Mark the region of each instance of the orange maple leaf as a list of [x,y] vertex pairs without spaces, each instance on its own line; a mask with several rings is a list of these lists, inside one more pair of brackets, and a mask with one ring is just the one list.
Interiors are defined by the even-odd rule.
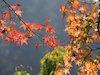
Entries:
[[19,16],[21,17],[22,15],[21,16],[22,11],[19,10],[21,9],[17,9],[16,11],[15,9],[15,13]]
[[80,11],[81,11],[82,15],[85,11],[87,14],[87,9],[88,7],[84,5],[80,7],[79,10]]
[[95,34],[93,34],[92,37],[94,40],[94,41],[99,37]]
[[23,45],[23,43],[28,44],[27,42],[28,38],[24,38],[26,37],[20,39],[21,45]]
[[62,11],[62,13],[67,11],[69,10],[65,7],[67,6],[60,6],[60,9],[58,10],[59,12]]
[[91,16],[94,16],[92,17],[97,18],[98,17],[98,13],[96,12],[92,12]]
[[66,68],[62,71],[66,74],[65,75],[69,74],[70,75],[70,74],[69,70],[71,69]]
[[73,21],[75,17],[75,15],[69,14],[67,18],[64,20],[66,21],[70,22],[68,21]]
[[72,8],[73,6],[77,12],[78,5],[79,7],[80,5],[79,6],[80,1],[78,0],[73,0],[75,1],[70,4],[72,4]]
[[16,6],[13,6],[13,5],[9,7],[11,10],[15,10],[16,8]]

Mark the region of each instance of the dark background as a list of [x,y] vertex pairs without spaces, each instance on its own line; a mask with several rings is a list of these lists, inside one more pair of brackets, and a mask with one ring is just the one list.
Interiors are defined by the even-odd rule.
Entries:
[[[35,38],[31,39],[28,41],[28,45],[25,45],[25,44],[22,46],[17,46],[15,42],[15,44],[11,44],[2,40],[2,37],[0,40],[0,75],[13,75],[13,74],[15,71],[15,67],[20,65],[21,64],[25,66],[26,67],[28,65],[32,67],[32,71],[28,71],[32,74],[30,75],[37,75],[39,73],[40,69],[40,59],[46,54],[47,50],[47,48],[42,47],[36,48],[34,47],[37,42],[39,42],[39,40]],[[58,10],[60,7],[60,5],[64,5],[66,2],[66,0],[5,0],[12,5],[14,5],[16,2],[21,4],[21,8],[23,12],[22,17],[23,15],[23,19],[27,22],[34,22],[32,23],[36,22],[42,24],[40,23],[44,23],[47,17],[51,20],[50,24],[54,27],[55,27],[56,34],[55,34],[57,37],[57,39],[61,40],[61,44],[64,45],[68,44],[69,42],[70,41],[68,35],[67,37],[67,32],[64,31],[65,25],[68,24],[64,22],[61,17],[62,17],[62,15]],[[77,70],[75,66],[74,68],[74,72],[73,70],[72,75],[76,75],[75,71]],[[3,3],[2,0],[0,0],[0,3]],[[98,53],[99,54],[98,52],[94,54],[94,55]],[[51,51],[53,50],[52,48]]]

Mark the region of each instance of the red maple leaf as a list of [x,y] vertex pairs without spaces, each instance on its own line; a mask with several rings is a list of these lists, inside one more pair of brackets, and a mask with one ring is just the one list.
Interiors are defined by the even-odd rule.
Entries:
[[45,43],[46,42],[49,41],[47,42],[51,41],[49,39],[50,37],[46,35],[43,37]]
[[5,18],[5,19],[9,18],[9,14],[11,14],[7,11],[6,10],[4,14]]
[[20,22],[20,26],[21,24],[20,28],[23,27],[24,28],[24,32],[25,31],[27,27],[21,20]]
[[100,40],[99,37],[100,39],[100,36],[95,34],[93,34],[92,37],[94,40],[94,41],[97,40],[95,39]]
[[49,24],[47,23],[51,21],[46,18],[46,24],[49,25]]
[[49,42],[47,45],[50,49],[51,48],[56,46],[56,42],[54,41]]
[[1,29],[0,32],[0,36],[3,37],[3,34]]
[[10,38],[6,37],[4,38],[3,39],[3,40],[9,42]]
[[56,36],[52,35],[53,36],[50,36],[51,41],[55,41]]
[[24,38],[26,33],[20,33],[20,38]]
[[45,27],[46,31],[47,33],[47,31],[51,33],[51,34],[55,32],[54,29],[55,28],[53,28],[49,25],[48,25]]
[[38,48],[39,46],[39,44],[37,44],[36,43],[35,48]]
[[57,40],[57,45],[60,46],[61,46],[60,41],[61,40]]
[[19,8],[21,5],[18,3],[16,3],[16,6]]
[[41,31],[43,28],[43,26],[39,25],[41,24],[35,23],[34,24],[33,29]]

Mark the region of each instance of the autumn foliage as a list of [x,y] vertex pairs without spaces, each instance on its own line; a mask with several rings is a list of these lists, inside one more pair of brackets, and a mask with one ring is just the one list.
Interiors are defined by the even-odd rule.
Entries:
[[[68,0],[66,4],[61,6],[60,7],[59,12],[63,13],[62,14],[62,17],[63,19],[66,23],[67,24],[65,30],[68,34],[69,37],[70,35],[70,44],[64,46],[63,48],[64,50],[64,54],[63,59],[64,63],[63,65],[59,65],[56,63],[55,75],[65,75],[69,74],[70,75],[70,71],[72,66],[72,62],[73,62],[80,67],[79,70],[78,75],[98,75],[98,70],[100,70],[100,57],[98,56],[94,57],[91,55],[92,51],[95,51],[91,48],[91,44],[98,40],[100,40],[100,36],[99,34],[100,32],[97,24],[99,24],[99,19],[98,21],[99,15],[98,17],[99,12],[98,12],[97,8],[100,3],[98,2],[91,3],[89,2],[86,3],[82,1],[78,0]],[[57,37],[54,35],[55,31],[55,27],[54,29],[49,23],[50,21],[47,17],[45,23],[45,24],[34,23],[26,22],[22,19],[22,15],[23,11],[21,10],[20,9],[21,4],[16,3],[16,5],[10,5],[4,0],[3,1],[6,5],[8,8],[8,10],[5,10],[2,17],[0,17],[0,35],[4,41],[6,41],[12,43],[17,43],[17,45],[23,45],[24,43],[28,45],[27,40],[36,36],[43,41],[42,45],[42,46],[46,46],[49,48],[50,48],[58,46],[61,47],[60,40],[56,40]],[[19,28],[23,28],[23,31],[20,31],[20,30],[16,28],[17,23],[13,20],[12,14],[15,15],[16,18],[19,19]],[[44,29],[46,34],[47,32],[48,34],[41,36],[39,34]],[[35,46],[37,48],[42,44],[37,43]]]
[[[56,75],[70,74],[70,72],[69,71],[72,66],[71,62],[72,64],[73,60],[77,66],[78,65],[80,67],[79,70],[78,75],[98,75],[98,70],[100,70],[100,58],[99,56],[93,57],[91,54],[93,50],[91,47],[91,44],[97,40],[100,40],[99,30],[96,25],[97,24],[99,23],[98,16],[99,12],[97,11],[97,7],[99,4],[99,2],[91,3],[87,2],[87,5],[86,3],[79,0],[68,0],[68,3],[67,4],[60,7],[59,11],[61,11],[63,15],[64,16],[62,16],[64,20],[64,17],[67,24],[65,30],[66,32],[67,30],[69,37],[70,35],[70,40],[71,40],[69,45],[65,46],[65,52],[66,50],[65,57],[63,59],[65,64],[63,70],[59,71],[57,71]],[[88,8],[91,7],[91,9]],[[65,18],[66,17],[67,15],[67,18]]]
[[[44,25],[42,25],[38,23],[34,23],[26,22],[22,19],[22,15],[23,11],[20,10],[20,6],[21,6],[20,4],[16,3],[16,5],[10,5],[4,0],[3,0],[8,8],[8,10],[5,10],[4,14],[3,12],[3,16],[4,17],[0,18],[0,26],[1,24],[0,29],[0,35],[4,41],[10,42],[13,43],[17,42],[17,45],[21,45],[19,44],[23,45],[24,43],[27,44],[28,44],[27,41],[29,39],[36,36],[40,39],[42,39],[42,42],[44,39],[44,44],[41,45],[46,46],[50,47],[48,48],[54,47],[58,45],[60,45],[59,42],[59,40],[56,40],[56,36],[54,35],[55,31],[53,27],[50,25],[49,26],[50,19],[49,21],[47,17],[46,21]],[[16,29],[15,25],[17,25],[16,22],[14,22],[12,15],[12,14],[15,15],[16,18],[19,19],[19,28],[23,28],[24,30],[22,33],[20,30]],[[45,29],[45,32],[50,34],[46,35],[42,35],[45,37],[41,37],[38,32],[42,32],[40,31],[44,29]],[[39,46],[39,44],[36,44],[35,47],[38,48]]]

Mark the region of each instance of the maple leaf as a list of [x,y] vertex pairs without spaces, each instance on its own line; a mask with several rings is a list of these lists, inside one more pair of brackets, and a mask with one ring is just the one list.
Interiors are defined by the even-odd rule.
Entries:
[[91,16],[94,16],[92,17],[97,18],[98,17],[98,13],[96,12],[92,12]]
[[14,43],[15,41],[12,39],[10,42],[10,43]]
[[21,17],[22,15],[21,16],[22,11],[19,10],[21,9],[17,9],[16,11],[15,9],[15,13],[19,16]]
[[59,12],[62,11],[62,13],[67,11],[69,10],[65,7],[67,6],[60,6],[60,9],[58,10]]
[[66,15],[66,11],[67,11],[69,10],[65,7],[67,6],[60,6],[59,13],[61,10],[63,15],[62,16],[63,20]]
[[17,39],[17,45],[20,45],[20,41],[21,40]]
[[54,29],[55,28],[53,28],[49,25],[48,25],[45,27],[46,31],[47,33],[47,31],[51,33],[51,34],[55,32]]
[[35,23],[34,24],[33,29],[41,31],[43,28],[43,26],[39,25],[41,24]]
[[76,64],[76,65],[80,66],[82,64],[81,60],[79,60],[75,62]]
[[73,6],[77,12],[78,5],[79,7],[80,5],[79,6],[80,1],[78,0],[73,0],[75,1],[70,4],[72,4],[72,8]]
[[46,24],[49,25],[49,24],[47,23],[51,21],[46,18]]
[[28,44],[27,42],[28,38],[24,38],[26,37],[20,39],[21,45],[23,45],[23,43]]
[[4,39],[3,37],[3,40],[9,42],[10,38],[9,37],[5,37]]
[[71,61],[75,61],[76,59],[77,58],[73,56],[72,58],[71,56]]
[[80,71],[83,73],[85,72],[85,68],[84,70],[82,67]]
[[68,44],[67,48],[70,50],[72,49],[72,46]]
[[75,17],[75,15],[69,14],[70,15],[66,15],[69,16],[64,20],[67,21],[70,22],[68,21],[73,21]]
[[6,24],[4,20],[5,19],[0,19],[0,25],[2,25]]
[[47,45],[49,48],[57,46],[56,45],[56,44],[53,40],[51,43],[50,41]]
[[50,37],[46,35],[43,37],[45,43],[46,42],[49,41],[47,42],[51,41],[49,39]]
[[16,6],[13,6],[13,5],[9,7],[11,10],[15,10],[16,8]]
[[21,5],[17,3],[16,2],[16,6],[19,8]]
[[78,37],[81,33],[82,32],[78,30],[77,32],[76,30],[74,36]]
[[21,24],[20,28],[23,27],[24,28],[24,32],[25,31],[27,27],[21,20],[20,22],[20,26]]
[[92,37],[94,40],[94,41],[99,37],[95,34],[93,34]]
[[62,71],[66,74],[65,75],[69,74],[70,75],[69,69],[67,68],[66,70],[66,68]]
[[54,41],[56,37],[57,36],[54,35],[50,36],[51,40]]
[[88,7],[84,5],[80,7],[79,10],[80,11],[81,11],[82,15],[85,11],[87,14],[87,9]]
[[38,48],[39,46],[39,44],[37,44],[36,43],[35,48]]
[[11,14],[7,11],[6,10],[4,14],[5,18],[5,19],[9,18],[9,14]]
[[20,33],[20,38],[24,38],[26,33]]
[[60,46],[61,46],[60,41],[61,40],[57,40],[57,45]]

